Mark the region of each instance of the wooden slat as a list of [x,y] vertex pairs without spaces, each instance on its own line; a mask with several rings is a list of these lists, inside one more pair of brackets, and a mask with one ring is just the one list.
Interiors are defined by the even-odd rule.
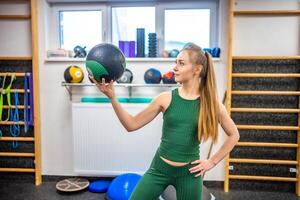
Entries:
[[258,159],[245,159],[235,158],[231,158],[230,157],[229,162],[234,163],[246,163],[263,164],[276,164],[293,165],[297,165],[300,164],[296,161],[292,160],[274,160]]
[[250,130],[293,130],[298,131],[299,129],[299,127],[297,126],[271,126],[267,125],[269,126],[261,125],[237,125],[238,130],[239,129]]
[[23,20],[27,20],[31,19],[31,16],[29,15],[0,15],[0,20],[6,19],[7,20],[19,20],[17,19]]
[[1,0],[0,3],[21,3],[28,2],[31,0]]
[[298,73],[291,74],[285,73],[234,73],[233,72],[232,77],[239,78],[299,78],[300,76],[300,74]]
[[1,73],[0,71],[0,76],[6,76],[4,75],[8,76],[15,75],[17,77],[24,77],[26,73],[22,72],[11,73],[5,72],[7,73]]
[[23,56],[15,57],[17,56],[13,57],[9,56],[11,57],[0,57],[0,60],[32,60],[32,57],[23,57],[25,56],[21,57]]
[[34,137],[0,137],[0,141],[19,141],[30,142],[34,141]]
[[0,121],[0,125],[11,125],[16,124],[14,125],[20,124],[18,125],[23,125],[26,124],[22,121],[17,122],[9,121]]
[[262,15],[274,15],[272,16],[281,15],[300,15],[300,10],[242,10],[238,11],[234,11],[234,15],[237,16],[249,15],[253,16]]
[[298,55],[296,56],[233,56],[232,58],[236,60],[295,60],[300,59],[300,56]]
[[40,134],[41,130],[40,123],[40,102],[39,97],[40,95],[39,90],[40,92],[39,85],[39,49],[38,45],[39,37],[38,29],[39,31],[38,24],[38,4],[37,0],[32,0],[30,1],[31,15],[31,33],[32,53],[33,57],[32,62],[33,83],[33,91],[35,91],[33,95],[34,103],[34,135],[35,139],[34,146],[36,155],[35,160],[35,183],[36,185],[40,185],[42,181],[41,170],[41,141]]
[[233,93],[231,94],[240,95],[280,95],[287,96],[296,95],[300,95],[300,91],[250,91],[236,90],[231,92]]
[[[13,93],[16,91],[19,93],[25,93],[25,89],[11,89],[10,92]],[[30,91],[28,88],[27,92],[30,93]]]
[[232,179],[250,180],[262,180],[275,181],[292,182],[296,182],[297,180],[297,178],[283,177],[279,177],[263,176],[256,176],[240,175],[229,175],[229,178]]
[[23,153],[9,152],[0,152],[0,156],[16,157],[33,157],[36,155],[33,153]]
[[300,109],[287,109],[271,108],[230,108],[231,112],[254,112],[271,113],[300,113]]
[[284,143],[271,143],[255,142],[238,142],[236,146],[243,146],[260,147],[275,147],[290,148],[294,148],[298,147],[298,144]]
[[[17,105],[18,109],[23,109],[26,107],[23,105],[18,105],[18,107]],[[9,108],[8,105],[3,105],[3,109],[8,109]],[[16,106],[14,105],[12,105],[11,108],[15,109]],[[30,109],[30,106],[28,106],[28,109]]]
[[0,172],[35,172],[35,169],[29,168],[0,168]]

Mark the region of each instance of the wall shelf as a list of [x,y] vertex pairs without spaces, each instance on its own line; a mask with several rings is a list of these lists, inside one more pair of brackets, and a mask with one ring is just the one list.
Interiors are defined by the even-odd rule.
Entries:
[[[131,62],[175,62],[176,59],[174,58],[160,58],[156,57],[158,58],[126,58],[126,61]],[[57,57],[54,57],[50,58],[45,58],[45,62],[85,62],[86,59],[84,58],[75,58]],[[220,61],[220,58],[213,58],[213,61]]]
[[[120,87],[127,88],[128,90],[129,96],[131,99],[132,95],[132,88],[137,87],[178,87],[181,85],[179,84],[120,84],[116,83],[115,85],[114,83],[114,87]],[[70,83],[62,82],[61,86],[65,87],[69,94],[70,100],[72,100],[72,88],[77,87],[95,87],[97,86],[93,83]]]

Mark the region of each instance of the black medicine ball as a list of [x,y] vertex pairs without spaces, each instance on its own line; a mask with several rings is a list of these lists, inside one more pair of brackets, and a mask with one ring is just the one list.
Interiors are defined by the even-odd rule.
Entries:
[[88,73],[94,77],[97,81],[101,82],[101,79],[104,78],[106,83],[111,81],[111,80],[115,81],[121,77],[126,67],[125,57],[124,55],[119,48],[114,45],[106,43],[101,43],[92,48],[89,52],[86,59],[86,66]]

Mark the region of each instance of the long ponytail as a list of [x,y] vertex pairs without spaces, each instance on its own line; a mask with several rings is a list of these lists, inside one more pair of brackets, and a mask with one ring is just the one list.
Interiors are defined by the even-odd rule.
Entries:
[[201,143],[201,140],[205,141],[211,138],[214,143],[218,142],[217,141],[218,131],[218,115],[217,117],[218,109],[218,100],[217,95],[216,82],[214,70],[212,59],[209,53],[205,52],[198,46],[194,44],[190,44],[185,47],[181,50],[188,50],[192,61],[196,64],[202,64],[202,70],[200,74],[201,81],[200,82],[200,108],[198,124],[198,138]]

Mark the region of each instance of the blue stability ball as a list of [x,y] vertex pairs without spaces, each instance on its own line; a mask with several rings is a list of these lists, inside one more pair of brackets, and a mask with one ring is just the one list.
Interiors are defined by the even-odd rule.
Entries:
[[160,71],[154,68],[151,68],[149,69],[145,72],[144,77],[145,83],[150,84],[157,84],[161,82],[162,76]]
[[135,187],[139,181],[141,177],[140,175],[132,173],[128,173],[120,175],[114,179],[110,185],[107,193],[107,197],[111,200],[128,200]]

